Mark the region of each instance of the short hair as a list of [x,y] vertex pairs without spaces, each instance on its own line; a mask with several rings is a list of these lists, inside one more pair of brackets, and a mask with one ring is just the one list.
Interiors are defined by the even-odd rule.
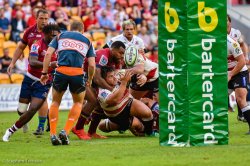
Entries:
[[121,41],[115,41],[111,44],[111,48],[119,49],[121,47],[125,49],[126,49],[126,48],[125,44]]
[[49,34],[54,31],[60,32],[60,27],[56,24],[47,24],[47,25],[43,27],[42,32],[45,34]]
[[37,19],[40,13],[46,14],[49,14],[47,10],[43,9],[39,9],[36,14],[36,17]]
[[231,23],[231,18],[227,13],[227,17],[230,23]]
[[70,26],[70,30],[73,31],[79,31],[79,32],[83,31],[84,27],[83,23],[78,21],[73,21]]
[[125,26],[128,25],[133,25],[134,28],[136,28],[136,26],[135,22],[131,19],[127,20],[122,23],[122,29],[125,30]]
[[102,66],[101,69],[101,77],[105,79],[107,77],[107,73],[115,71],[115,69],[113,67],[109,66]]

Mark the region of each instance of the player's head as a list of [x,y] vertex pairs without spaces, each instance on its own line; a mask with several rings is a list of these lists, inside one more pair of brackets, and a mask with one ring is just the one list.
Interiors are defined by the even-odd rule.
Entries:
[[83,33],[84,31],[84,26],[82,22],[77,21],[73,21],[70,26],[70,31],[77,31]]
[[117,64],[121,64],[123,61],[125,50],[126,47],[124,43],[120,41],[116,41],[112,43],[111,48],[112,61],[116,63]]
[[106,66],[102,66],[104,67],[101,67],[101,76],[110,86],[114,86],[117,85],[117,81],[118,81],[115,76],[115,71],[113,67]]
[[40,9],[39,11],[38,9],[36,16],[37,26],[39,30],[42,30],[43,27],[48,24],[49,15],[48,11],[44,10],[45,9]]
[[231,18],[228,14],[227,16],[227,33],[229,34],[231,30]]
[[123,33],[125,37],[129,40],[132,40],[134,32],[136,28],[136,25],[134,21],[130,19],[128,20],[127,20],[122,23]]
[[47,43],[49,43],[54,37],[60,33],[60,27],[56,24],[46,24],[48,25],[44,26],[42,30],[44,34],[44,38]]

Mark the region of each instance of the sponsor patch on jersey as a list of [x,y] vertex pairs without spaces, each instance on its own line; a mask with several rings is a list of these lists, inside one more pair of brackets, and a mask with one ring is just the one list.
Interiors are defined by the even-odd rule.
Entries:
[[108,59],[103,55],[102,55],[99,61],[99,64],[102,66],[106,66],[108,62]]
[[39,45],[37,44],[33,44],[31,48],[31,51],[29,52],[33,52],[38,53],[38,51]]
[[233,43],[233,47],[236,48],[238,47],[237,43]]
[[238,48],[236,48],[235,51],[236,54],[239,54],[240,53],[240,49]]
[[101,93],[102,98],[104,98],[105,99],[108,95],[108,93],[104,91],[102,92]]

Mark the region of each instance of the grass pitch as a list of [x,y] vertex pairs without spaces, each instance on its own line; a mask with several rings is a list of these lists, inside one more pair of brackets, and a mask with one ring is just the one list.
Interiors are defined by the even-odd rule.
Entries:
[[[49,133],[45,133],[42,137],[36,138],[32,133],[36,128],[38,120],[36,115],[29,124],[30,129],[29,132],[24,134],[21,130],[14,134],[7,143],[0,141],[0,166],[11,165],[32,165],[65,166],[63,165],[77,166],[84,165],[88,166],[103,165],[108,166],[112,165],[121,166],[136,165],[151,166],[190,165],[194,166],[199,165],[222,165],[231,166],[229,165],[240,166],[238,165],[248,166],[250,162],[250,135],[243,134],[247,131],[247,124],[237,121],[236,118],[237,113],[233,113],[229,112],[229,128],[230,132],[229,145],[221,146],[195,147],[186,147],[182,148],[166,147],[159,146],[158,138],[152,137],[135,137],[128,131],[124,134],[120,134],[116,132],[106,134],[105,133],[98,132],[110,138],[106,139],[95,139],[88,141],[80,141],[75,135],[71,133],[70,138],[71,144],[68,146],[52,146],[49,137]],[[18,117],[17,112],[0,113],[0,131],[1,139],[5,131],[5,130],[13,124]],[[58,131],[63,128],[67,116],[67,112],[60,112]]]

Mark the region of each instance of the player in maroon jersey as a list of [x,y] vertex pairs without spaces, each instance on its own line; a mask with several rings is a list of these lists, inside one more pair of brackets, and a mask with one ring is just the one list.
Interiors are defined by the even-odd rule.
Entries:
[[[23,53],[24,49],[28,46],[30,50],[32,45],[32,44],[41,39],[44,38],[44,33],[43,35],[42,29],[44,26],[48,24],[49,15],[47,10],[42,9],[38,10],[36,17],[37,18],[36,23],[36,24],[28,28],[25,32],[21,41],[19,42],[17,47],[14,53],[12,61],[7,70],[10,75],[12,71],[12,70],[14,67],[16,62]],[[39,126],[44,126],[44,124],[46,120],[48,108],[48,106],[47,102],[44,102],[44,103],[40,109],[39,112]],[[28,107],[29,100],[28,100],[24,98],[19,98],[19,102],[17,110],[20,116],[27,111]],[[28,127],[26,124],[23,128],[23,132],[27,132],[28,128]],[[29,60],[30,62],[30,57]]]

